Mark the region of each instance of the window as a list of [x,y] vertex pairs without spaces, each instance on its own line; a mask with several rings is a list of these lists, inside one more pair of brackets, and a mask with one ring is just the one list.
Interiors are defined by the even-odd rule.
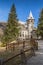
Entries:
[[22,34],[23,36],[24,38],[24,34]]
[[21,31],[19,34],[20,38],[21,36]]
[[24,35],[24,32],[23,33]]
[[20,36],[21,38],[21,34],[20,32]]

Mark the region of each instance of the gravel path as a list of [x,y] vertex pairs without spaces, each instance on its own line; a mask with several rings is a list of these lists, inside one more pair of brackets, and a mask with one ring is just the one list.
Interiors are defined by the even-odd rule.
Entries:
[[[39,46],[40,46],[38,51],[34,53],[36,53],[36,56],[34,56],[27,61],[27,65],[43,65],[43,41],[39,40],[41,41],[38,41]],[[41,48],[41,46],[42,46],[42,47]]]
[[43,54],[39,54],[33,57],[27,61],[27,65],[43,65]]

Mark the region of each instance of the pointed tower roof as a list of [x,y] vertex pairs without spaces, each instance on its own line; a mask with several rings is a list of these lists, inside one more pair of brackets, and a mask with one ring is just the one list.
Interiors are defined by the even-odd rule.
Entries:
[[30,12],[28,19],[34,19],[34,18],[31,11]]

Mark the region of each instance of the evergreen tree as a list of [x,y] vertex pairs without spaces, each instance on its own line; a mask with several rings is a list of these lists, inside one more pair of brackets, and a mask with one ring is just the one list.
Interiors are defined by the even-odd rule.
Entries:
[[39,20],[38,21],[38,25],[37,34],[41,36],[43,39],[43,8],[40,13]]
[[12,41],[16,39],[18,35],[19,30],[18,27],[18,21],[16,11],[15,5],[13,4],[11,8],[11,10],[9,14],[7,25],[5,30],[4,31],[4,42],[8,42],[7,43]]

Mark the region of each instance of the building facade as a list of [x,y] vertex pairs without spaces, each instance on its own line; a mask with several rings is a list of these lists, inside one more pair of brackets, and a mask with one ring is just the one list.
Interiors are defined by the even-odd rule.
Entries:
[[27,19],[26,23],[21,26],[19,33],[19,35],[18,39],[23,40],[31,38],[32,32],[34,28],[34,18],[31,11],[30,12],[29,17]]

